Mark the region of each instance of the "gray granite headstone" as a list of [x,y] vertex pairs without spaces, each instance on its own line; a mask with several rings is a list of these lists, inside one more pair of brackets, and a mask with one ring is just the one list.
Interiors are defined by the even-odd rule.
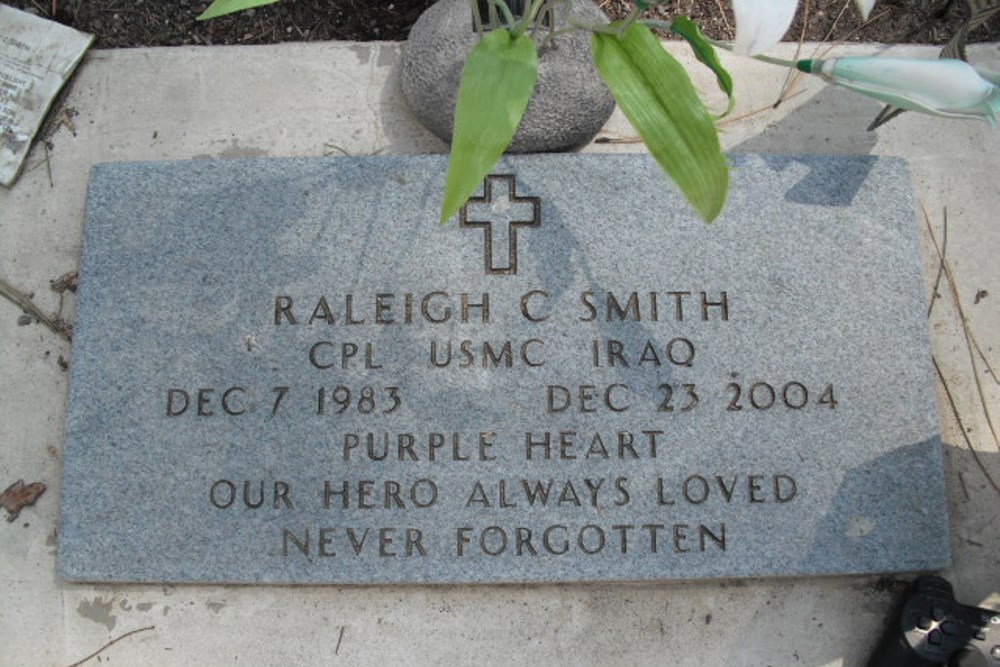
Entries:
[[711,226],[699,222],[648,156],[556,155],[505,158],[459,217],[436,225],[447,162],[439,156],[112,164],[95,166],[90,185],[73,354],[58,563],[65,578],[85,581],[339,583],[631,580],[915,571],[942,568],[949,562],[940,444],[910,183],[903,161],[869,157],[734,157],[730,199],[723,215]]

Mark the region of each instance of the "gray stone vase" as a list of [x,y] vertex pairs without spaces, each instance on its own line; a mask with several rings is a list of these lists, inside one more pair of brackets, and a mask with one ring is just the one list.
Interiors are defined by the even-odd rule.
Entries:
[[[566,150],[590,141],[614,111],[615,101],[593,66],[590,50],[590,34],[583,30],[556,37],[553,43],[540,51],[536,88],[507,152],[545,152]],[[420,17],[409,33],[401,74],[403,93],[409,107],[424,125],[443,140],[450,142],[460,78],[465,59],[477,41],[469,0],[439,0]],[[607,22],[607,17],[589,0],[571,0],[569,10],[588,22]],[[556,16],[556,29],[565,26],[561,16]]]

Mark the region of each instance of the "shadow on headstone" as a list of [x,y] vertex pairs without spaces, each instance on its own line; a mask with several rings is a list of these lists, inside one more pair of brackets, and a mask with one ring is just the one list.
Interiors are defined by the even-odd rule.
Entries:
[[[817,543],[808,558],[809,565],[821,566],[823,562],[858,563],[872,564],[892,561],[899,571],[922,571],[947,568],[951,562],[948,532],[942,529],[941,522],[946,520],[947,495],[939,461],[942,455],[940,437],[933,438],[900,448],[861,464],[847,471],[823,522],[818,525],[817,535],[829,537],[835,535],[844,538],[826,543]],[[898,498],[895,514],[882,516],[877,521],[868,515],[870,508],[879,506],[887,492]],[[906,562],[906,553],[915,554],[911,564]],[[909,499],[900,503],[899,498]]]
[[[595,274],[588,257],[588,250],[575,233],[572,222],[565,220],[563,214],[557,206],[548,206],[543,202],[542,216],[546,227],[536,230],[549,238],[532,244],[525,244],[527,264],[532,268],[550,295],[549,302],[555,304],[570,299],[573,291],[586,291],[602,296],[615,289],[603,283]],[[648,369],[636,364],[635,351],[643,350],[645,345],[651,341],[664,339],[662,333],[641,322],[630,322],[631,326],[623,327],[600,316],[594,321],[595,340],[606,346],[609,341],[618,341],[634,355],[629,365],[616,365],[612,374],[613,380],[630,386],[640,397],[653,404],[657,404],[657,384],[670,382],[673,376],[673,367],[661,349],[654,382],[650,383]],[[564,262],[553,262],[550,249],[556,243],[564,254]],[[522,182],[523,194],[530,194],[531,181],[526,179]],[[601,356],[606,357],[608,347],[601,347]]]

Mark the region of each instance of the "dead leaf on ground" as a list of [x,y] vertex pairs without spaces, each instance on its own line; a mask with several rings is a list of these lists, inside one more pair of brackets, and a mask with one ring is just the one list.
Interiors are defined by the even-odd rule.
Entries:
[[55,279],[50,280],[50,289],[57,293],[62,293],[68,290],[75,293],[78,285],[78,272],[74,271],[66,273]]
[[25,485],[23,480],[19,480],[8,487],[0,496],[0,505],[9,512],[8,522],[12,522],[16,519],[23,508],[34,504],[39,497],[45,492],[46,486],[40,482],[36,482]]

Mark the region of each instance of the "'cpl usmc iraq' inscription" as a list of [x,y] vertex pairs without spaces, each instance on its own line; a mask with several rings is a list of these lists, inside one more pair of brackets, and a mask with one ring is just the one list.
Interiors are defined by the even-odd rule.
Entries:
[[[689,219],[660,181],[629,183],[641,211],[621,202],[620,174],[584,159],[591,186],[557,176],[566,159],[510,159],[460,211],[457,227],[435,229],[424,182],[443,165],[434,157],[291,163],[301,195],[283,203],[236,193],[222,164],[196,176],[223,211],[185,235],[163,228],[192,214],[103,199],[123,179],[148,203],[160,182],[181,185],[189,179],[177,165],[109,166],[96,171],[91,192],[82,304],[84,349],[108,345],[87,328],[108,329],[94,314],[100,299],[125,299],[139,330],[118,359],[145,359],[142,371],[98,384],[126,409],[123,418],[101,423],[88,392],[74,378],[66,491],[78,501],[104,492],[82,476],[89,453],[81,443],[119,457],[110,475],[131,489],[140,470],[167,467],[173,489],[139,488],[103,530],[79,511],[65,510],[61,567],[72,578],[119,580],[340,582],[581,580],[876,571],[947,560],[944,532],[905,502],[886,510],[886,491],[899,487],[900,468],[940,490],[938,449],[926,366],[915,252],[902,274],[871,285],[853,271],[881,260],[879,248],[858,241],[878,199],[860,190],[809,263],[745,245],[765,227],[734,215],[711,228]],[[122,249],[167,256],[178,243],[194,256],[186,267],[166,268],[170,279],[129,288],[103,272]],[[777,236],[804,205],[781,201],[788,184],[773,174],[755,185],[778,209],[765,216]],[[144,558],[107,567],[95,557],[107,536],[127,535]],[[131,215],[144,215],[152,237],[130,238]],[[337,204],[339,188],[357,188],[361,172],[368,188]],[[75,374],[102,373],[84,352]],[[910,233],[910,215],[878,223]],[[270,179],[270,162],[247,162],[243,167]],[[170,507],[175,519],[150,527],[148,518]],[[899,181],[896,163],[879,163],[883,178]],[[865,327],[855,332],[840,320],[845,309]],[[151,310],[146,289],[166,302]],[[370,225],[364,244],[348,240]],[[877,420],[888,409],[908,418]],[[106,225],[126,227],[112,240]],[[938,500],[929,516],[944,521]]]

